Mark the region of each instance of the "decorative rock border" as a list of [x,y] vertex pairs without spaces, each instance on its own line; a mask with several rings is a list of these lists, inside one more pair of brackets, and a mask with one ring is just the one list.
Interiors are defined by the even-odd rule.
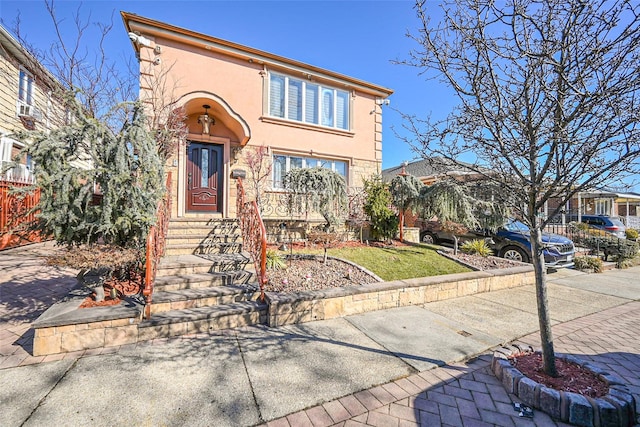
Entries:
[[525,376],[508,361],[509,356],[526,351],[533,351],[532,347],[522,348],[516,345],[500,348],[494,352],[491,367],[496,377],[501,381],[507,392],[515,395],[527,405],[546,413],[555,419],[575,425],[588,427],[601,426],[631,426],[635,425],[636,418],[634,397],[629,391],[621,378],[589,363],[567,354],[556,353],[556,357],[579,365],[593,372],[609,386],[609,393],[605,396],[598,398],[590,398],[576,393],[554,390],[536,382]]

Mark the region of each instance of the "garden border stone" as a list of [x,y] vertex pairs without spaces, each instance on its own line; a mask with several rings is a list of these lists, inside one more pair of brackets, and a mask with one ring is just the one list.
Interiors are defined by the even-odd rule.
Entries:
[[524,404],[541,411],[557,420],[579,426],[589,427],[602,426],[633,426],[636,420],[635,401],[633,396],[621,378],[602,369],[590,363],[568,354],[556,353],[556,357],[579,365],[593,372],[609,386],[609,393],[603,397],[591,398],[575,393],[555,390],[538,383],[525,376],[507,360],[510,356],[529,351],[534,351],[532,347],[523,348],[516,345],[511,345],[494,350],[491,368],[497,379],[501,381],[507,392],[516,395]]

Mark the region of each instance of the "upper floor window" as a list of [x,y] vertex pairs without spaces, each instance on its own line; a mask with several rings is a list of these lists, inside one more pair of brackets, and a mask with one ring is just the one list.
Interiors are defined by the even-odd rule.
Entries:
[[313,158],[282,155],[274,155],[273,160],[273,188],[280,189],[284,188],[283,179],[286,173],[293,169],[300,168],[306,168],[321,167],[333,170],[345,178],[345,183],[347,179],[347,162],[338,160],[326,159],[313,157]]
[[290,120],[345,130],[349,130],[349,95],[347,91],[340,90],[309,82],[284,75],[274,73],[270,73],[269,88],[269,115],[274,117],[285,118]]
[[31,75],[24,70],[20,70],[19,77],[19,86],[18,97],[19,101],[27,105],[33,105],[33,99],[34,83],[32,75]]

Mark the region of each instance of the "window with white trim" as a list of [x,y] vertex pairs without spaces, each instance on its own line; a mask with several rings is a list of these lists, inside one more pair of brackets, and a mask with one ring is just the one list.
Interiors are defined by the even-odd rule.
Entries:
[[280,74],[270,72],[269,85],[269,108],[268,115],[289,120],[345,130],[349,130],[349,96],[348,92]]
[[345,161],[335,160],[315,157],[311,158],[276,154],[273,157],[273,188],[278,189],[284,189],[283,180],[286,173],[293,169],[300,168],[304,168],[321,167],[333,170],[345,178],[345,183],[347,180],[347,162]]
[[32,75],[25,71],[21,69],[19,73],[19,77],[18,100],[27,105],[33,105],[34,81]]

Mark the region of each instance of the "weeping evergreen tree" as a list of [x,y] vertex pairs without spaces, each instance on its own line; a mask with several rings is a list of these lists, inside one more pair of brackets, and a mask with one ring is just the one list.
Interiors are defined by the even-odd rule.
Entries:
[[[25,152],[31,156],[36,166],[35,172],[37,185],[41,190],[41,201],[34,209],[38,211],[36,229],[53,236],[58,243],[73,245],[102,242],[123,247],[140,247],[145,240],[150,226],[154,223],[157,204],[163,192],[163,166],[153,137],[150,133],[140,104],[121,104],[109,112],[114,115],[125,113],[127,118],[119,131],[115,132],[107,125],[108,120],[98,119],[87,114],[71,92],[67,97],[67,102],[73,118],[70,123],[48,132],[34,131],[20,133],[17,137],[26,143]],[[94,203],[94,190],[98,190],[102,195],[101,201]]]
[[327,231],[333,226],[337,225],[340,219],[347,211],[346,182],[340,174],[329,169],[318,167],[312,168],[298,168],[290,170],[284,177],[283,182],[284,188],[289,191],[289,211],[304,212],[314,211],[322,215],[326,222],[325,227]]
[[[482,199],[471,195],[470,188],[477,189],[480,184],[474,183],[460,183],[454,180],[442,180],[430,186],[424,186],[421,190],[418,203],[422,210],[423,217],[427,219],[435,217],[443,224],[443,231],[451,233],[454,237],[455,252],[457,252],[458,241],[457,234],[463,234],[469,229],[484,229],[493,231],[502,226],[509,215],[509,211],[506,204]],[[490,195],[493,190],[487,182],[484,194]]]
[[390,182],[389,189],[392,197],[392,201],[394,205],[404,212],[408,209],[416,209],[419,205],[420,195],[424,185],[419,179],[412,175],[408,174],[409,175],[398,175]]

